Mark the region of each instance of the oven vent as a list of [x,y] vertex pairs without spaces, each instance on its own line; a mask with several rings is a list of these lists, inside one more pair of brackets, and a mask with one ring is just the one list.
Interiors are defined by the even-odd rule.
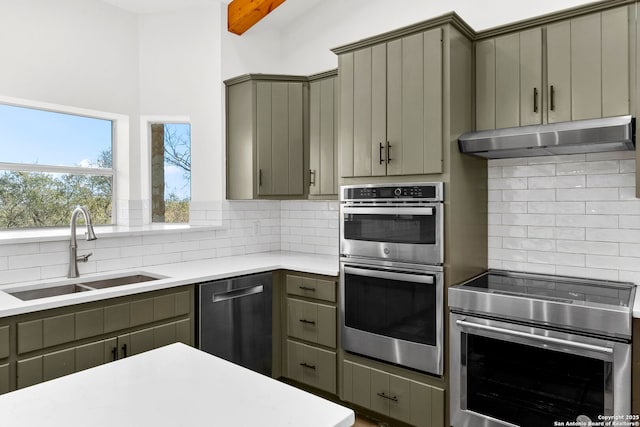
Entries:
[[470,132],[464,134],[458,139],[460,152],[490,159],[561,155],[604,152],[609,151],[635,150],[635,132],[634,119],[630,116],[618,116],[607,118],[583,120],[491,130]]

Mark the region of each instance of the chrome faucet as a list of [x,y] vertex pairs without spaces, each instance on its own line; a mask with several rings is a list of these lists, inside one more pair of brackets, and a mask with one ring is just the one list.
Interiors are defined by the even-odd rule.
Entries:
[[85,255],[77,256],[76,222],[79,212],[83,215],[86,225],[87,230],[86,233],[86,241],[96,240],[97,238],[94,232],[91,220],[90,215],[86,208],[82,206],[76,206],[71,215],[70,230],[69,263],[68,276],[70,278],[74,278],[79,276],[77,264],[78,261],[83,262],[87,262],[92,253],[87,254]]

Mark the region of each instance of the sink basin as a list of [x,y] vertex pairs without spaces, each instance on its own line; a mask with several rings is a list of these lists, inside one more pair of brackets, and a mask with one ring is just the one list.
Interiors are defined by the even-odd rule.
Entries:
[[91,280],[78,283],[59,285],[41,287],[34,289],[22,290],[18,289],[5,291],[9,294],[21,300],[25,301],[70,294],[108,288],[125,285],[150,281],[159,279],[159,278],[141,274],[135,274],[133,275]]
[[139,274],[135,275],[96,280],[86,282],[82,282],[81,285],[94,289],[101,289],[124,285],[129,284],[138,283],[155,280],[158,278]]
[[80,284],[70,284],[68,285],[63,285],[22,291],[8,292],[11,295],[24,301],[69,294],[88,291],[93,289]]

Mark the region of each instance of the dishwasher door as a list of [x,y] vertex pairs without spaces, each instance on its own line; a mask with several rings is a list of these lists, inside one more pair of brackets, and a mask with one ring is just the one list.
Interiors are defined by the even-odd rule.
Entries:
[[204,351],[255,371],[271,376],[272,370],[272,273],[270,272],[199,284],[198,288],[199,302],[199,348]]

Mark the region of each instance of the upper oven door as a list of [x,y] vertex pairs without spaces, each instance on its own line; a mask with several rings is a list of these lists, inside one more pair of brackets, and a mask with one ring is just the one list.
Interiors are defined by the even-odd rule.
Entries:
[[340,252],[342,256],[381,259],[409,263],[439,265],[443,264],[443,246],[442,242],[443,230],[443,207],[441,203],[426,203],[410,205],[390,204],[384,206],[362,205],[341,205],[340,210],[341,223],[340,232]]
[[630,414],[630,391],[631,347],[629,343],[609,340],[462,314],[452,313],[450,318],[451,396],[451,422],[457,427],[470,427],[480,425],[488,427],[517,426],[525,427],[552,426],[556,421],[569,422],[600,422],[603,416]]

